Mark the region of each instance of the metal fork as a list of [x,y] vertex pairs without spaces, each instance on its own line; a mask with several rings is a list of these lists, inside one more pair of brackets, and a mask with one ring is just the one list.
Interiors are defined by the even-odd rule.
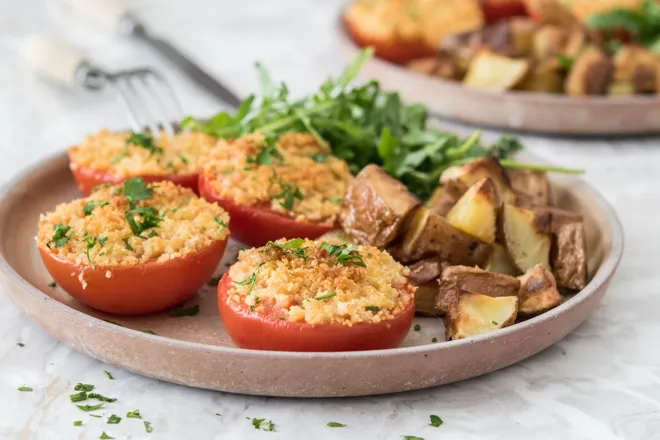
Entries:
[[36,36],[29,39],[25,47],[25,54],[28,61],[40,74],[63,85],[70,86],[78,85],[87,90],[96,91],[106,88],[112,89],[123,107],[132,130],[136,132],[148,131],[155,138],[160,138],[161,129],[170,136],[177,131],[171,120],[182,120],[183,111],[172,87],[162,75],[150,68],[141,68],[112,72],[105,71],[92,63],[76,50],[59,41],[41,36]]

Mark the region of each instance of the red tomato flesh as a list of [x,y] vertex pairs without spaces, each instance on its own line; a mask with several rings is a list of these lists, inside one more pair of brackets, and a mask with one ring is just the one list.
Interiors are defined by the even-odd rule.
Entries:
[[311,324],[281,320],[278,311],[264,304],[265,313],[251,311],[245,303],[237,304],[227,297],[232,282],[228,272],[225,272],[218,286],[218,308],[224,327],[236,345],[242,348],[258,350],[307,352],[333,352],[390,349],[400,346],[407,334],[413,321],[415,309],[412,299],[407,308],[394,318],[376,323],[359,323],[349,327],[341,324]]
[[336,228],[336,225],[325,225],[311,222],[297,221],[292,218],[283,216],[267,209],[250,206],[239,205],[230,199],[220,197],[204,175],[200,173],[199,182],[200,196],[210,202],[215,202],[228,212],[230,219],[229,229],[232,237],[240,242],[253,247],[259,247],[264,245],[269,241],[274,241],[281,238],[291,239],[296,238],[307,238],[314,239]]
[[82,193],[86,196],[90,194],[93,188],[99,185],[108,183],[113,185],[118,184],[131,177],[141,177],[147,183],[156,182],[166,180],[170,181],[180,186],[192,189],[197,194],[199,194],[198,187],[198,174],[174,175],[156,176],[152,175],[134,176],[122,177],[80,166],[72,170],[72,172],[77,184]]
[[[46,268],[56,283],[77,300],[93,308],[110,313],[124,315],[139,315],[160,312],[181,303],[193,295],[211,278],[223,255],[227,240],[215,242],[206,248],[190,255],[164,262],[157,262],[128,266],[96,266],[95,271],[88,265],[80,266],[71,261],[59,257],[45,249],[38,248]],[[86,287],[83,287],[78,277],[83,270]],[[107,270],[111,273],[110,278],[106,277]]]

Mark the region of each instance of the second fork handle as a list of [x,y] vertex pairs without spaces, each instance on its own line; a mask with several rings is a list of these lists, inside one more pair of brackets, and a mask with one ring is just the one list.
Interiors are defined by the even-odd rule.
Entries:
[[191,78],[194,82],[233,108],[237,108],[242,101],[234,93],[204,71],[196,64],[175,47],[166,41],[161,39],[150,36],[146,31],[142,30],[137,32],[133,32],[133,36],[139,39],[149,45],[162,55],[168,59]]

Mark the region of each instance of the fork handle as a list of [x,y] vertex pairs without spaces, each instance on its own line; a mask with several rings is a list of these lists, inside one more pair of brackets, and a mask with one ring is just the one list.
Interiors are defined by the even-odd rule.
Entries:
[[84,55],[65,43],[55,39],[40,35],[29,37],[25,44],[23,50],[25,58],[28,63],[38,74],[62,85],[70,87],[81,81],[81,74],[87,69],[92,69],[91,64],[86,60]]

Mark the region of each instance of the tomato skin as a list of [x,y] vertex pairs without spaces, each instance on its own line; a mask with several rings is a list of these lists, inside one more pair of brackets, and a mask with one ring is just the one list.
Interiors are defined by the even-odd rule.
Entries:
[[415,59],[432,56],[436,53],[436,49],[428,46],[423,39],[408,40],[394,39],[389,40],[385,39],[375,39],[361,32],[358,26],[356,26],[344,17],[343,21],[345,30],[355,44],[360,47],[373,47],[376,56],[389,61],[400,64],[404,64]]
[[487,24],[491,24],[510,17],[527,15],[527,10],[522,0],[485,0],[482,5],[482,7]]
[[210,202],[215,202],[228,212],[230,219],[229,227],[232,237],[240,242],[253,247],[259,247],[264,245],[269,241],[274,241],[281,238],[291,239],[296,238],[307,238],[314,239],[336,228],[336,225],[324,225],[311,222],[297,221],[295,219],[283,216],[266,209],[262,209],[237,204],[233,200],[219,197],[214,189],[204,174],[200,174],[199,181],[200,196]]
[[[59,257],[45,249],[39,248],[40,254],[46,268],[56,283],[77,300],[93,308],[109,313],[123,315],[139,315],[160,312],[181,303],[193,295],[208,282],[221,260],[227,243],[227,239],[213,243],[208,247],[188,256],[164,262],[156,262],[130,266],[96,266],[96,270],[92,270],[91,265],[79,266],[72,262]],[[87,286],[84,290],[78,277],[82,269]],[[110,271],[112,276],[107,279],[105,271]]]
[[[85,196],[89,195],[94,187],[98,185],[108,183],[113,185],[118,184],[129,178],[117,176],[101,171],[93,170],[87,167],[77,166],[71,170],[80,190]],[[169,175],[163,176],[145,175],[141,176],[145,182],[149,183],[167,180],[172,182],[178,185],[192,189],[198,195],[198,174],[188,174],[186,175]]]
[[231,281],[228,270],[223,276],[218,286],[218,306],[221,319],[226,330],[237,346],[248,349],[276,351],[315,352],[333,352],[390,349],[398,347],[405,338],[413,322],[415,309],[413,299],[405,310],[392,319],[375,323],[358,323],[350,327],[340,324],[311,324],[279,320],[275,313],[264,314],[249,310],[247,305],[234,303],[228,299],[227,293],[231,286]]

